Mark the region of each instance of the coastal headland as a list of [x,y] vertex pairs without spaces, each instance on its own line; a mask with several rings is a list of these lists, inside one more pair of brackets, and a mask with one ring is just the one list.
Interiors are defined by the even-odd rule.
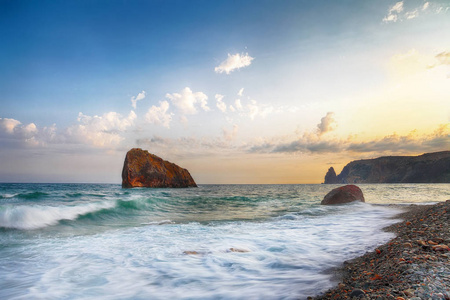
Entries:
[[338,176],[331,166],[325,176],[324,184],[336,184],[343,183],[347,184],[366,183],[450,183],[450,151],[440,151],[442,152],[427,153],[417,156],[388,156],[371,159],[357,160],[351,162],[347,164]]
[[412,205],[405,208],[405,212],[399,215],[402,221],[384,229],[396,233],[396,237],[373,251],[355,259],[345,262],[339,269],[334,270],[336,277],[340,282],[336,287],[314,298],[310,297],[308,299],[324,300],[329,299],[393,299],[397,300],[450,299],[450,200],[432,205]]

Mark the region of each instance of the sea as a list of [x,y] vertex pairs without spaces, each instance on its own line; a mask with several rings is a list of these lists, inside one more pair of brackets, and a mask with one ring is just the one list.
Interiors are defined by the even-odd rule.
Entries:
[[400,220],[394,217],[407,205],[436,203],[450,199],[450,184],[359,184],[367,201],[333,206],[323,206],[319,204],[327,193],[338,185],[201,185],[197,188],[177,189],[123,188],[116,184],[16,184],[0,183],[0,299],[305,299],[323,292],[338,284],[332,270],[347,260],[360,256],[393,238],[394,234],[381,229]]

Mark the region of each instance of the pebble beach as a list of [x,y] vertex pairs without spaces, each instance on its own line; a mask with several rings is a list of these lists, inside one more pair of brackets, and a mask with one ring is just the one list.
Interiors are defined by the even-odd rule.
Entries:
[[308,296],[308,299],[383,299],[408,300],[450,299],[450,200],[432,205],[413,205],[406,207],[404,212],[398,216],[402,221],[384,229],[395,233],[396,237],[387,243],[364,255],[353,260],[344,262],[341,268],[334,270],[337,278],[340,282],[336,287],[314,298]]

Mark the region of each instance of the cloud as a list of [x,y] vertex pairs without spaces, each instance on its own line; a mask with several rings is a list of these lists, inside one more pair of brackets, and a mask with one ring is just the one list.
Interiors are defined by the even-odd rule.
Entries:
[[224,71],[227,75],[229,74],[233,71],[250,65],[254,58],[248,55],[248,53],[243,54],[245,53],[240,54],[238,53],[233,55],[229,54],[228,53],[228,58],[219,65],[220,66],[215,67],[215,72],[218,73],[224,73]]
[[216,105],[219,109],[220,110],[225,113],[227,109],[227,107],[225,103],[223,101],[224,95],[216,94],[215,96],[216,102],[217,100]]
[[146,96],[146,93],[147,92],[144,91],[140,92],[137,96],[133,96],[131,99],[132,106],[135,110],[136,108],[137,101],[143,100]]
[[250,104],[247,105],[248,111],[248,116],[249,116],[251,120],[253,120],[258,116],[265,118],[268,115],[274,111],[274,110],[273,106],[263,105],[259,105],[256,100],[252,100],[251,99]]
[[157,136],[154,136],[150,138],[140,138],[136,140],[136,144],[140,147],[145,147],[152,149],[153,153],[162,153],[170,161],[171,157],[180,159],[187,158],[191,159],[196,158],[201,158],[202,160],[206,157],[217,157],[218,153],[222,156],[232,153],[236,153],[237,147],[231,142],[238,129],[234,125],[231,131],[224,130],[223,137],[191,137],[169,138]]
[[450,142],[448,125],[442,125],[433,133],[428,135],[418,136],[413,132],[408,135],[402,136],[395,134],[389,135],[381,138],[368,141],[350,143],[346,146],[346,150],[352,152],[363,153],[370,152],[383,153],[387,152],[391,153],[414,152],[418,153],[421,152],[431,152],[450,149]]
[[23,125],[20,121],[12,119],[4,119],[0,118],[0,136],[1,144],[6,142],[15,147],[20,147],[21,143],[26,146],[45,147],[51,144],[81,144],[104,148],[109,148],[117,146],[123,139],[122,133],[134,124],[134,120],[138,117],[132,110],[127,117],[123,117],[119,114],[115,112],[110,112],[106,113],[101,116],[89,116],[80,112],[77,119],[78,123],[67,128],[59,133],[55,124],[45,127],[38,128],[34,123]]
[[438,60],[440,64],[445,65],[450,65],[450,52],[443,52],[436,55],[436,59]]
[[405,18],[409,20],[409,19],[413,19],[419,16],[419,11],[418,9],[414,9],[416,10],[406,12],[405,14]]
[[14,119],[6,118],[0,118],[0,128],[5,131],[5,132],[10,134],[14,133],[14,129],[20,125],[22,123],[19,121]]
[[410,20],[419,17],[420,14],[438,14],[444,11],[448,11],[449,7],[444,7],[437,3],[426,2],[417,6],[410,7],[407,9],[405,9],[404,1],[400,1],[395,3],[394,5],[390,7],[386,16],[381,20],[385,23],[388,23],[406,20]]
[[394,154],[402,154],[432,152],[445,150],[450,148],[449,128],[449,124],[439,126],[432,134],[419,135],[414,131],[407,135],[403,135],[392,134],[379,138],[363,141],[356,141],[351,137],[344,140],[338,139],[325,139],[318,135],[307,133],[293,141],[284,141],[280,140],[270,141],[263,141],[257,144],[248,146],[247,151],[251,153],[336,153],[340,152],[363,153],[372,153],[373,155]]
[[237,134],[239,128],[238,125],[234,124],[232,129],[230,130],[223,128],[223,136],[225,140],[230,141],[234,139]]
[[138,117],[132,110],[127,117],[123,117],[116,112],[110,112],[106,113],[101,116],[89,116],[80,112],[77,120],[79,124],[68,127],[64,134],[67,142],[72,143],[78,143],[87,144],[102,148],[111,147],[115,147],[124,139],[121,134],[128,128],[134,124],[134,120]]
[[240,99],[236,99],[235,101],[235,105],[236,109],[240,111],[243,110],[243,107],[241,103]]
[[160,106],[155,106],[153,105],[148,111],[145,116],[146,121],[153,124],[157,125],[161,125],[167,128],[170,128],[170,123],[172,119],[172,113],[168,113],[169,107],[169,102],[165,101],[161,101],[163,102],[160,102]]
[[168,98],[172,103],[172,104],[180,110],[182,114],[186,115],[190,115],[198,113],[196,106],[199,105],[204,111],[208,111],[211,109],[207,105],[207,101],[208,97],[204,93],[200,92],[193,93],[189,87],[185,87],[180,93],[166,94],[166,98]]
[[336,127],[337,126],[336,122],[333,117],[334,115],[334,113],[332,112],[328,112],[326,116],[321,119],[321,121],[317,126],[319,136],[330,131],[333,131]]
[[0,138],[4,139],[4,140],[24,142],[26,145],[31,146],[38,145],[39,141],[37,140],[39,132],[38,128],[34,123],[30,123],[24,126],[20,121],[14,119],[6,118],[0,118]]
[[243,95],[244,88],[241,88],[237,94],[238,96],[242,97]]
[[399,16],[399,15],[404,9],[403,5],[403,1],[402,1],[395,3],[388,11],[388,15],[383,18],[383,21],[387,23],[390,22],[395,22],[398,20]]

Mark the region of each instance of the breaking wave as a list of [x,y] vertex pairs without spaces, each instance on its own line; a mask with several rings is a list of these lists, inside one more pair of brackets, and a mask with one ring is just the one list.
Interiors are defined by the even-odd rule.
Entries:
[[37,205],[27,206],[25,205],[4,207],[0,209],[0,227],[6,228],[25,229],[25,230],[42,228],[48,226],[57,224],[60,220],[74,220],[83,215],[109,208],[114,207],[114,203],[103,202],[101,203],[93,203],[75,206],[45,206]]

